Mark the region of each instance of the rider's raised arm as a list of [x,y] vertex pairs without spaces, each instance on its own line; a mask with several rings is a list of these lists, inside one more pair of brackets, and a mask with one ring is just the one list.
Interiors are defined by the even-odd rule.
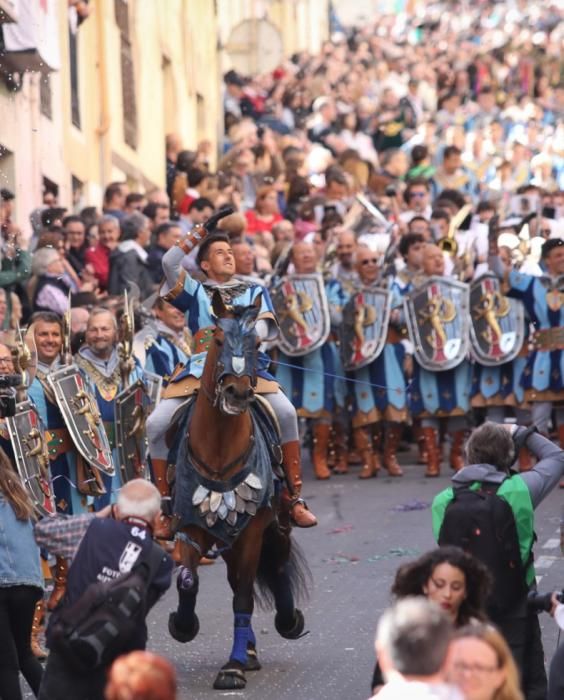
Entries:
[[256,331],[262,341],[272,341],[278,336],[279,328],[270,296],[266,288],[257,287],[256,291],[253,295],[253,300],[259,292],[261,295],[261,307],[256,326]]

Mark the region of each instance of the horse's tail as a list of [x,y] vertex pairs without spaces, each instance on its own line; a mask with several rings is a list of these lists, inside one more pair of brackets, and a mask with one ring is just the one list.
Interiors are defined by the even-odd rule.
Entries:
[[280,591],[281,587],[285,589],[286,594],[291,593],[294,602],[308,600],[312,583],[312,575],[303,551],[287,530],[280,528],[278,522],[274,521],[265,529],[255,587],[255,600],[262,609],[273,609],[275,605],[275,591]]

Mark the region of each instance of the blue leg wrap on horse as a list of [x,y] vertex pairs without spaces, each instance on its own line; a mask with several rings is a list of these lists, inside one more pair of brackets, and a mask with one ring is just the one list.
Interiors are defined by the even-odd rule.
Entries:
[[251,624],[249,624],[248,642],[254,647],[256,647],[256,638]]
[[177,581],[178,599],[177,619],[180,625],[190,625],[193,621],[199,584],[197,580],[194,580],[191,570],[188,567],[182,566],[179,569]]
[[235,613],[234,618],[234,638],[232,650],[230,656],[230,660],[238,661],[242,664],[246,664],[247,660],[247,646],[249,639],[249,635],[251,616],[251,614]]

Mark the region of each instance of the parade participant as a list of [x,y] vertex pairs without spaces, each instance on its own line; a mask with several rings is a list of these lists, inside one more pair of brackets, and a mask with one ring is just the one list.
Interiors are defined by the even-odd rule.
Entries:
[[548,435],[551,412],[554,408],[555,423],[558,433],[560,444],[564,448],[564,379],[561,368],[564,344],[564,308],[561,281],[564,274],[564,239],[554,238],[546,241],[542,246],[541,257],[548,274],[548,278],[535,277],[504,266],[498,256],[491,261],[492,268],[507,285],[507,295],[521,300],[535,329],[533,337],[533,348],[528,356],[526,366],[521,375],[521,384],[524,390],[524,399],[531,404],[532,423],[543,434]]
[[[85,343],[80,349],[74,360],[91,385],[113,454],[114,465],[120,465],[115,443],[115,398],[125,388],[122,379],[120,360],[117,347],[118,339],[118,328],[116,319],[112,312],[102,307],[91,309],[85,334]],[[94,507],[99,510],[111,502],[115,502],[116,494],[123,485],[121,471],[118,467],[112,477],[107,474],[101,474],[106,493],[95,498]],[[136,379],[142,376],[142,371],[136,362],[131,361],[131,378]]]
[[[61,355],[63,348],[63,328],[61,318],[56,314],[48,312],[38,312],[32,318],[33,335],[37,351],[37,367],[35,377],[28,390],[28,395],[35,405],[43,423],[47,429],[45,437],[50,461],[50,470],[57,511],[66,514],[83,514],[88,508],[88,496],[99,492],[101,477],[94,471],[87,473],[97,479],[95,483],[91,483],[85,472],[80,470],[76,450],[72,438],[48,380],[50,374],[61,367]],[[55,566],[54,587],[47,603],[48,610],[54,609],[64,594],[68,568],[67,561],[57,560]]]
[[[313,437],[313,449],[312,458],[315,477],[322,480],[330,478],[331,474],[327,464],[331,426],[335,414],[345,407],[345,384],[336,377],[343,376],[340,359],[334,342],[329,340],[321,346],[305,354],[290,357],[281,351],[279,357],[279,364],[276,369],[276,376],[284,392],[291,400],[299,416],[311,420]],[[304,242],[294,244],[289,258],[297,275],[315,275],[317,268],[317,257],[313,244]],[[325,291],[330,311],[340,313],[345,297],[338,281],[334,280],[326,285]],[[290,311],[303,329],[304,321],[298,308]]]
[[236,278],[248,283],[257,285],[264,286],[264,282],[258,276],[255,271],[255,263],[256,255],[254,247],[243,239],[233,239],[231,243],[235,262]]
[[336,279],[343,287],[345,291],[349,292],[358,285],[358,276],[355,269],[354,262],[354,254],[356,243],[356,238],[354,232],[344,229],[337,231],[336,257],[338,258],[330,270],[330,279]]
[[[190,249],[186,241],[172,248],[162,259],[166,282],[161,289],[162,297],[187,314],[187,323],[192,335],[196,351],[183,371],[173,379],[167,390],[173,397],[174,385],[186,377],[200,378],[203,370],[207,348],[215,325],[210,306],[210,298],[215,290],[219,290],[226,303],[245,306],[250,304],[261,295],[261,309],[257,324],[258,335],[262,340],[272,339],[278,330],[268,295],[262,287],[242,282],[234,278],[235,268],[233,254],[228,237],[222,234],[214,234],[199,245],[197,261],[206,278],[203,283],[196,282],[181,266],[183,258]],[[318,523],[301,497],[301,459],[297,420],[294,408],[275,383],[270,382],[265,397],[272,407],[280,422],[283,463],[288,488],[283,490],[283,504],[290,513],[294,524],[300,527],[309,527]],[[170,495],[166,477],[168,452],[165,437],[175,411],[181,401],[179,398],[167,400],[166,395],[147,420],[147,430],[151,458],[157,486],[164,497]],[[258,376],[269,382],[270,376],[264,371],[270,360],[263,355]],[[205,231],[200,228],[192,235],[205,236]]]
[[422,234],[414,232],[410,232],[400,237],[398,248],[398,252],[405,266],[397,272],[390,282],[390,288],[397,296],[401,297],[412,289],[418,282],[417,278],[421,275],[423,251],[425,244],[425,239]]
[[153,306],[153,310],[156,320],[150,324],[148,334],[141,332],[144,336],[145,356],[143,365],[145,370],[157,374],[163,378],[163,386],[167,385],[172,373],[179,363],[186,364],[191,353],[189,333],[185,325],[184,314],[158,296]]
[[[441,420],[446,420],[446,429],[452,440],[450,455],[450,467],[458,471],[463,465],[462,447],[468,423],[467,416],[470,406],[471,365],[464,358],[452,369],[440,371],[427,370],[420,365],[415,354],[413,383],[410,398],[410,407],[412,415],[421,420],[422,429],[428,461],[425,476],[434,477],[440,475],[440,464],[439,429]],[[426,244],[423,250],[421,286],[432,276],[444,277],[445,258],[442,250],[434,245]],[[437,344],[441,341],[444,330],[441,310],[436,310],[433,305],[430,312],[430,323],[432,327],[432,336]],[[451,315],[457,311],[453,307]]]
[[32,651],[30,644],[38,603],[42,600],[43,590],[39,549],[33,538],[33,523],[34,508],[25,490],[5,453],[0,449],[0,526],[2,534],[0,538],[0,627],[2,631],[0,638],[0,697],[6,700],[21,700],[23,696],[20,688],[19,673],[20,670],[37,698],[42,674],[42,667]]
[[35,377],[28,391],[29,396],[35,405],[43,422],[47,429],[46,437],[50,460],[50,469],[58,512],[78,514],[85,511],[87,507],[86,498],[78,491],[79,481],[72,440],[58,406],[52,389],[48,381],[48,375],[61,366],[61,354],[63,347],[63,331],[61,318],[57,314],[49,312],[37,312],[31,319],[34,339],[37,350],[37,367]]
[[[490,549],[492,561],[483,561],[495,574],[492,594],[488,601],[488,615],[504,634],[522,675],[522,687],[528,700],[539,700],[546,697],[546,679],[541,633],[537,614],[527,607],[527,594],[535,585],[535,573],[532,549],[534,542],[534,511],[556,486],[564,471],[564,452],[549,440],[536,433],[534,429],[515,426],[503,426],[488,422],[473,431],[466,445],[466,466],[452,477],[453,486],[436,495],[432,507],[434,537],[441,542],[450,541],[466,530],[464,524],[449,520],[449,535],[443,531],[451,505],[455,503],[455,493],[461,493],[465,489],[483,489],[485,484],[496,488],[494,498],[502,499],[509,505],[514,519],[518,550],[521,559],[519,567],[511,566],[507,559],[511,547],[510,532],[505,530],[503,545],[497,542],[498,554]],[[518,475],[509,470],[516,459],[516,453],[522,445],[526,446],[539,461],[530,471]],[[460,501],[459,514],[472,505],[470,501]],[[467,541],[465,546],[471,547],[475,542]]]
[[[145,648],[147,640],[146,614],[170,586],[173,563],[171,559],[153,540],[153,529],[157,526],[160,513],[160,497],[158,491],[151,483],[141,479],[133,479],[121,489],[115,506],[108,506],[97,513],[67,518],[44,518],[35,525],[35,536],[39,545],[55,555],[72,559],[65,598],[56,615],[61,615],[67,609],[80,601],[82,595],[92,583],[113,580],[132,571],[134,565],[141,559],[151,563],[153,556],[159,556],[160,562],[153,577],[147,583],[146,606],[123,652]],[[88,672],[77,672],[58,650],[55,642],[51,649],[41,686],[39,698],[45,700],[80,698],[87,700],[100,700],[104,694],[107,668],[104,664]],[[103,640],[96,638],[96,642],[103,645]]]
[[[358,478],[368,478],[376,476],[381,467],[379,452],[383,443],[384,466],[390,476],[398,477],[404,475],[397,461],[396,453],[407,418],[407,397],[404,364],[411,359],[406,353],[407,342],[403,342],[396,324],[390,324],[388,329],[383,328],[381,332],[387,332],[387,340],[382,350],[374,360],[362,368],[349,372],[354,381],[349,387],[352,401],[352,422],[355,445],[361,456],[363,466]],[[358,292],[378,287],[380,272],[378,255],[368,247],[359,246],[355,253],[356,271],[359,279]],[[365,306],[356,306],[355,316],[359,316],[362,325],[367,322]],[[364,331],[359,328],[355,336],[355,342],[359,342],[358,333],[364,338]]]

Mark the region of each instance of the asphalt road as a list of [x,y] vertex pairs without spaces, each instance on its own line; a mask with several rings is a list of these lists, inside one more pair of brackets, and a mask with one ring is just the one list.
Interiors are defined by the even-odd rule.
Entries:
[[[272,611],[256,611],[253,619],[262,671],[247,674],[248,684],[244,691],[216,692],[211,687],[217,671],[227,661],[232,639],[231,591],[228,587],[222,561],[201,569],[200,591],[197,609],[201,625],[200,633],[194,641],[184,645],[172,640],[167,631],[167,616],[176,604],[176,591],[174,586],[152,612],[149,619],[149,648],[171,660],[177,669],[179,684],[179,700],[207,700],[212,698],[239,697],[254,700],[363,700],[368,697],[374,657],[373,640],[377,620],[389,602],[389,589],[394,573],[399,565],[433,547],[429,505],[434,495],[448,484],[450,473],[444,468],[441,478],[429,480],[423,477],[424,466],[413,466],[413,454],[402,454],[400,460],[404,464],[405,476],[398,480],[381,475],[367,482],[358,480],[356,467],[350,474],[333,478],[326,482],[316,482],[306,466],[304,494],[319,519],[319,526],[310,530],[294,531],[296,540],[305,552],[314,579],[310,598],[300,605],[305,614],[308,635],[296,641],[283,640],[275,631]],[[537,571],[542,592],[564,588],[564,566],[559,547],[559,525],[563,491],[555,490],[537,510]],[[557,627],[545,613],[541,617],[547,657],[551,657],[556,645]]]

